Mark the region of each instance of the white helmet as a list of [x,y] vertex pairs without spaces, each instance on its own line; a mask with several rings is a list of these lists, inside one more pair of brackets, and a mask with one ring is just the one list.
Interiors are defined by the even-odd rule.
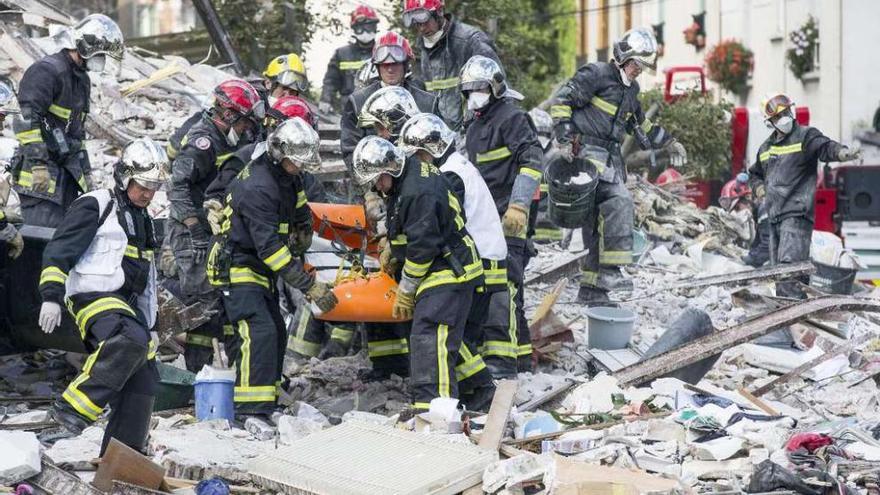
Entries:
[[367,136],[359,142],[353,154],[352,167],[355,180],[361,185],[370,184],[383,173],[388,174],[395,178],[401,176],[405,163],[406,158],[402,150],[395,146],[390,142],[378,136]]
[[68,32],[68,36],[63,41],[64,48],[76,50],[82,58],[87,59],[99,54],[104,54],[120,61],[124,54],[124,40],[122,32],[116,23],[104,14],[91,14],[80,21]]
[[460,90],[463,92],[490,88],[493,96],[496,98],[509,97],[519,100],[523,100],[523,95],[513,90],[508,86],[504,72],[500,64],[491,58],[480,55],[475,55],[465,63],[460,72]]
[[280,163],[284,158],[288,158],[304,170],[313,173],[320,171],[321,160],[319,152],[320,138],[314,128],[303,120],[298,118],[292,118],[281,123],[267,138],[267,144],[269,155],[275,162]]
[[656,64],[658,45],[653,33],[648,28],[635,28],[625,33],[622,38],[614,43],[613,50],[613,57],[618,66],[623,66],[628,60],[634,60],[641,66],[650,70],[656,70]]
[[16,96],[11,87],[4,82],[0,80],[0,114],[7,114],[20,113],[20,108],[18,104]]
[[149,138],[140,138],[131,142],[124,148],[122,156],[115,166],[114,176],[117,185],[121,190],[126,190],[132,181],[143,187],[154,191],[160,189],[169,178],[170,163],[164,148]]
[[420,112],[415,100],[409,91],[399,86],[388,86],[378,90],[370,96],[364,104],[358,116],[358,127],[371,127],[378,123],[390,131],[393,136],[398,136],[404,124],[411,118]]
[[418,150],[424,150],[435,158],[443,157],[455,141],[456,133],[450,129],[440,117],[429,113],[420,113],[408,121],[401,131],[401,146],[408,155],[412,155]]

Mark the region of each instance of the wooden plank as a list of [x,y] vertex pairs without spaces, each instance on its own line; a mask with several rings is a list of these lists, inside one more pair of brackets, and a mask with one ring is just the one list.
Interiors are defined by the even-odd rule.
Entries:
[[547,402],[557,397],[574,386],[574,381],[565,381],[553,387],[548,391],[522,404],[517,406],[517,409],[522,412],[530,411]]
[[[477,445],[483,449],[496,451],[500,448],[503,436],[510,413],[513,406],[517,388],[517,380],[502,380],[496,386],[496,391],[490,407],[487,420],[479,438]],[[463,495],[482,495],[482,483],[464,490]]]
[[766,413],[772,416],[778,416],[779,412],[774,409],[760,399],[756,397],[746,389],[742,387],[738,387],[737,390],[739,394],[745,398],[754,405]]
[[93,482],[94,487],[106,492],[112,490],[114,481],[120,481],[153,490],[159,489],[162,485],[165,473],[165,469],[151,461],[141,454],[114,438],[110,440],[107,450],[102,458]]
[[529,285],[537,283],[552,283],[563,277],[568,277],[579,273],[581,260],[586,257],[588,251],[582,251],[565,260],[557,263],[546,269],[542,270],[527,277],[524,282],[524,285]]
[[762,315],[738,325],[733,326],[696,340],[689,344],[629,366],[614,374],[622,387],[630,386],[648,382],[654,379],[740,344],[750,341],[808,317],[820,314],[839,311],[861,311],[880,312],[880,301],[862,298],[839,296],[828,296],[796,303]]

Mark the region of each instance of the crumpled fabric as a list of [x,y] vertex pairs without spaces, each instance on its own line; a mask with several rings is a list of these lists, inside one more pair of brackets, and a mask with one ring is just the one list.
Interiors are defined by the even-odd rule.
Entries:
[[802,448],[806,449],[810,454],[821,447],[833,444],[833,440],[829,435],[814,433],[799,433],[792,436],[786,444],[786,449],[788,452],[792,452]]
[[195,489],[196,495],[230,495],[230,490],[226,482],[219,478],[213,478],[209,480],[203,480],[198,483]]
[[711,395],[706,395],[699,393],[697,393],[692,396],[694,403],[701,407],[705,405],[710,403],[718,406],[722,408],[726,408],[735,403],[728,399],[722,397]]
[[749,493],[762,493],[782,489],[788,489],[804,495],[822,495],[826,493],[826,486],[812,486],[807,483],[806,479],[814,479],[821,482],[831,482],[834,486],[828,493],[844,493],[848,495],[856,493],[845,485],[840,485],[837,481],[825,472],[814,470],[808,470],[795,473],[769,460],[765,460],[755,467],[745,491]]

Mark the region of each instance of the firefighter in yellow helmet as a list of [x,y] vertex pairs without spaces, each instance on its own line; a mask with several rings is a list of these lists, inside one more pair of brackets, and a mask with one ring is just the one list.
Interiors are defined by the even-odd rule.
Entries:
[[270,107],[279,98],[286,96],[300,96],[308,90],[308,81],[302,59],[295,53],[289,53],[272,59],[263,73],[264,79],[264,86],[268,94]]

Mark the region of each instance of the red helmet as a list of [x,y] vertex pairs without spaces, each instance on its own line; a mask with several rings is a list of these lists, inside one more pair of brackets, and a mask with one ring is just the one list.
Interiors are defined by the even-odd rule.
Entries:
[[265,108],[258,92],[252,85],[245,81],[237,79],[232,79],[220,83],[214,90],[214,107],[219,109],[231,111],[235,114],[233,119],[223,118],[229,123],[242,117],[250,119],[258,124],[265,116]]
[[273,127],[282,121],[292,118],[300,118],[314,128],[317,128],[317,120],[305,100],[297,96],[283,96],[276,101],[268,113],[267,119],[274,119],[275,121],[268,124],[269,127]]
[[414,23],[425,23],[439,10],[444,8],[444,0],[404,0],[403,20],[405,27],[409,28]]
[[677,182],[683,180],[683,176],[676,169],[672,168],[668,168],[659,175],[655,181],[655,185],[662,185],[670,183]]
[[727,182],[722,188],[719,200],[719,205],[727,211],[731,211],[735,208],[742,198],[748,198],[751,194],[751,190],[747,184],[739,181],[735,178]]
[[374,9],[366,5],[361,4],[351,13],[350,20],[350,25],[352,26],[364,23],[378,23],[379,21],[378,15]]
[[392,31],[388,31],[378,37],[373,49],[372,59],[372,63],[377,65],[388,63],[403,63],[413,59],[414,55],[409,42],[404,36]]

